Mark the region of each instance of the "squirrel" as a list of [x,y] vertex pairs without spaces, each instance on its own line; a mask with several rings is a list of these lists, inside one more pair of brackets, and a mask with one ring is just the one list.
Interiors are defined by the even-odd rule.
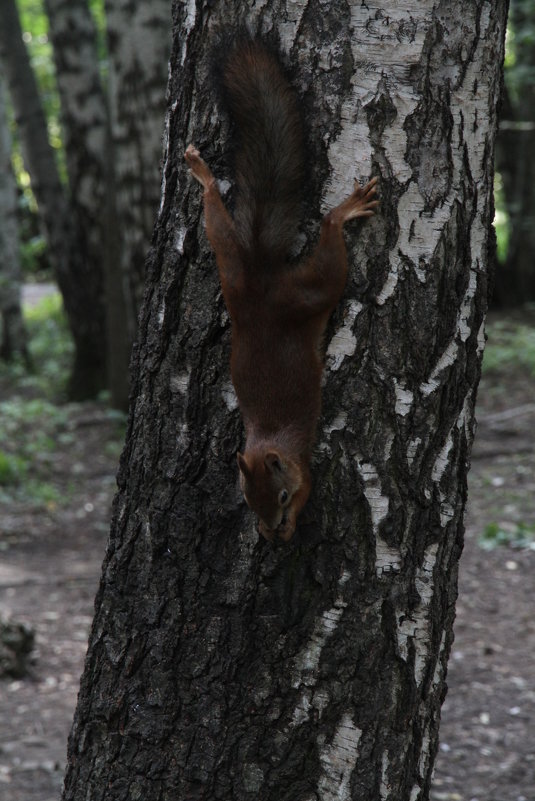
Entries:
[[216,258],[224,300],[231,319],[231,374],[245,428],[246,442],[243,453],[237,452],[241,490],[248,505],[259,517],[259,532],[267,539],[291,540],[297,519],[311,491],[310,461],[321,407],[322,345],[326,325],[346,286],[348,267],[342,227],[350,219],[372,216],[377,205],[375,177],[362,187],[356,182],[350,196],[323,217],[318,245],[309,257],[297,265],[289,263],[288,256],[299,224],[304,168],[303,132],[297,96],[285,76],[277,58],[259,41],[251,40],[236,45],[222,65],[223,93],[238,134],[235,168],[237,191],[233,218],[224,206],[214,175],[192,143],[186,149],[185,160],[193,177],[202,185],[206,233]]

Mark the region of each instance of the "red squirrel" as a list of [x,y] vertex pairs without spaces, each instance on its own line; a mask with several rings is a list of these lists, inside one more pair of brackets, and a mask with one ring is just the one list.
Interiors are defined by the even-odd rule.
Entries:
[[297,98],[274,55],[256,40],[238,44],[223,65],[223,87],[230,113],[236,125],[238,138],[235,168],[237,191],[233,218],[225,208],[214,176],[192,143],[184,154],[191,173],[204,188],[204,210],[207,236],[216,258],[223,295],[231,320],[231,374],[245,427],[246,441],[244,452],[237,454],[242,492],[249,507],[258,514],[260,533],[267,539],[290,540],[311,488],[310,463],[321,404],[322,348],[326,325],[345,288],[348,268],[342,229],[346,220],[373,215],[376,205],[376,177],[362,187],[356,182],[352,194],[323,217],[319,242],[311,256],[295,266],[287,261],[299,221],[303,173],[303,136]]

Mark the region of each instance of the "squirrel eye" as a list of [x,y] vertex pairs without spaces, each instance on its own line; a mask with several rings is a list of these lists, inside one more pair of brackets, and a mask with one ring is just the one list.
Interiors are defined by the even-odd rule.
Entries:
[[279,494],[278,500],[280,505],[283,506],[288,500],[289,495],[287,490],[286,489],[282,489]]

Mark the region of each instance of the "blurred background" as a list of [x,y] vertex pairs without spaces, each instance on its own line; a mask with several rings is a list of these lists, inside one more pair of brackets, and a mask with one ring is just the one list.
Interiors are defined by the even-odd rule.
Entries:
[[[66,747],[109,522],[115,474],[123,440],[128,396],[128,360],[143,292],[144,263],[159,202],[161,158],[170,31],[169,0],[1,0],[0,23],[0,797],[13,801],[50,801],[59,797]],[[535,0],[511,0],[495,179],[497,265],[478,403],[478,432],[472,460],[465,551],[461,565],[456,640],[452,654],[432,801],[535,801],[535,501],[535,383]]]

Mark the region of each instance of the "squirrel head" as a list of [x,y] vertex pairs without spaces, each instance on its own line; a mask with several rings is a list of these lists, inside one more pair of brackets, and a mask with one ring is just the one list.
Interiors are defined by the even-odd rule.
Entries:
[[260,531],[267,539],[272,539],[278,528],[284,529],[289,508],[293,497],[302,485],[302,471],[298,464],[277,450],[263,448],[243,454],[238,452],[237,459],[240,472],[240,485],[247,504],[259,517],[261,522]]

